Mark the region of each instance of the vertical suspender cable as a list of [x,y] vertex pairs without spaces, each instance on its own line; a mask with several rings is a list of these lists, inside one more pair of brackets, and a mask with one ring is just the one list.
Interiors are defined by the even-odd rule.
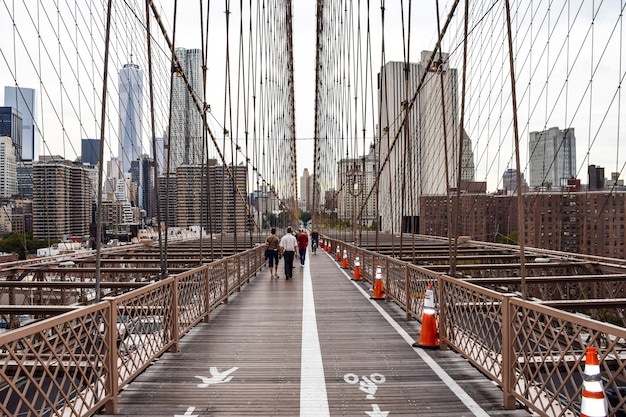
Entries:
[[[449,160],[448,149],[446,108],[445,104],[444,73],[442,66],[443,65],[441,48],[442,36],[440,27],[439,14],[439,1],[435,0],[436,6],[436,12],[438,39],[438,47],[439,59],[437,72],[440,83],[442,120],[444,155],[444,166],[446,186],[446,213],[448,237],[448,244],[451,258],[454,254],[453,247],[456,243],[457,237],[451,229],[451,223],[456,222],[456,219],[452,219],[451,206]],[[451,268],[450,275],[455,276],[452,270],[456,260],[452,258],[450,262]],[[460,193],[460,189],[457,189],[457,194]],[[460,176],[459,172],[456,176]]]
[[[155,126],[154,103],[153,73],[152,54],[152,36],[150,26],[150,10],[149,1],[147,0],[146,3],[146,21],[147,43],[148,65],[149,89],[150,111],[151,133],[151,141],[153,153],[153,169],[155,181],[158,177],[158,169],[156,161],[157,160],[156,141]],[[163,280],[166,276],[165,260],[163,246],[160,238],[159,239],[160,268],[161,278]],[[157,204],[157,219],[160,219],[160,211],[159,204]],[[142,166],[139,167],[140,172],[144,171]],[[161,231],[159,226],[158,231],[160,237]],[[150,182],[148,178],[147,182],[148,186]]]
[[111,8],[112,0],[108,0],[107,7],[107,16],[105,34],[105,41],[102,96],[102,105],[100,127],[100,166],[98,174],[98,189],[96,213],[96,255],[95,278],[95,301],[97,304],[100,300],[101,267],[102,229],[102,193],[104,161],[104,149],[106,116],[106,112],[108,72],[109,48],[110,36],[111,14]]
[[463,149],[465,108],[466,88],[467,47],[468,39],[468,24],[469,0],[465,0],[464,28],[463,49],[463,57],[461,93],[461,103],[459,127],[458,161],[457,170],[457,192],[454,199],[452,214],[453,235],[455,238],[453,246],[452,259],[450,266],[450,272],[453,277],[456,275],[456,270],[458,243],[458,233],[461,193],[463,161]]
[[527,294],[526,281],[525,249],[524,234],[524,224],[525,220],[524,211],[524,194],[521,185],[521,170],[519,146],[519,135],[517,113],[517,104],[515,78],[515,70],[513,52],[510,7],[509,0],[505,0],[506,12],[509,55],[509,66],[511,85],[511,96],[513,117],[514,137],[516,165],[517,169],[516,177],[518,194],[517,193],[518,211],[518,243],[520,250],[520,274],[522,298],[526,299]]

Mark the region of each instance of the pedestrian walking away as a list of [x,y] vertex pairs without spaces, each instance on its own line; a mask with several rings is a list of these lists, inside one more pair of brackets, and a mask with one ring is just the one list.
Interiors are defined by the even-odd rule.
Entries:
[[308,244],[308,235],[305,231],[301,230],[297,237],[298,248],[300,260],[301,267],[304,268]]
[[291,279],[293,275],[293,262],[297,252],[298,244],[296,238],[293,234],[292,228],[288,227],[285,235],[281,239],[279,244],[279,248],[282,252],[284,259],[284,269],[287,280]]
[[[266,239],[265,246],[266,244],[266,255],[268,262],[270,273],[270,279],[278,279],[279,247],[280,242],[276,234],[276,229],[272,227],[271,233]],[[275,267],[275,274],[274,271],[274,265]]]
[[318,246],[319,238],[319,233],[315,230],[317,229],[313,229],[311,235],[311,241],[312,253],[315,254]]

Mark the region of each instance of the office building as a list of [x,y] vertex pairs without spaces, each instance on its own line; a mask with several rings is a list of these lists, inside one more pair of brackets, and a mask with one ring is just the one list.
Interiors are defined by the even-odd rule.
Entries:
[[18,193],[17,180],[17,175],[15,153],[15,148],[12,139],[7,136],[0,136],[0,197],[7,198],[14,196]]
[[530,175],[529,182],[531,188],[537,188],[542,187],[547,189],[556,188],[558,189],[567,187],[567,180],[576,177],[576,141],[573,127],[561,131],[557,126],[544,131],[529,133],[529,165]]
[[338,217],[351,223],[356,221],[359,227],[367,226],[368,228],[376,219],[376,192],[369,193],[375,182],[377,161],[374,146],[370,146],[369,153],[363,157],[342,159],[338,162],[337,181],[337,209]]
[[[517,183],[517,169],[508,168],[504,173],[502,178],[503,188],[504,193],[508,195],[518,194]],[[521,189],[523,193],[528,190],[528,186],[524,177],[523,172],[520,177],[522,185]]]
[[246,197],[247,183],[247,166],[227,166],[235,180],[234,184],[225,166],[217,165],[216,160],[210,159],[207,168],[200,165],[180,165],[175,175],[170,173],[169,182],[169,194],[165,189],[167,177],[163,176],[159,178],[159,189],[158,196],[162,209],[168,211],[162,215],[170,220],[169,227],[187,227],[201,225],[207,232],[220,233],[242,233],[247,231],[249,210]]
[[304,202],[304,211],[312,211],[313,195],[313,179],[309,172],[307,168],[304,168],[303,174],[300,180],[300,197]]
[[17,194],[23,199],[32,200],[33,196],[33,186],[32,173],[33,161],[23,160],[16,166],[17,186],[18,187]]
[[[172,106],[170,136],[167,140],[167,150],[170,154],[170,172],[174,174],[181,165],[201,165],[203,158],[202,152],[203,148],[203,125],[201,113],[197,111],[193,96],[189,92],[183,78],[179,76],[173,78],[172,93]],[[202,55],[200,49],[192,49],[176,48],[176,53],[182,66],[182,70],[192,86],[197,100],[202,104],[204,100],[204,95],[202,71]]]
[[125,173],[130,170],[132,161],[136,161],[142,153],[143,93],[143,72],[137,64],[130,63],[123,66],[119,73],[119,127],[118,160],[120,161],[122,170]]
[[[385,198],[379,200],[381,229],[396,232],[409,228],[414,231],[419,230],[419,197],[425,195],[445,195],[448,187],[456,188],[459,146],[459,127],[457,93],[457,69],[448,67],[448,53],[437,53],[431,61],[432,51],[421,51],[421,63],[387,62],[381,70],[378,81],[380,110],[379,147],[380,161],[389,160],[382,168],[380,184],[385,190]],[[466,178],[473,178],[473,158],[469,152],[462,165],[467,171]],[[446,111],[445,118],[442,112],[442,90],[439,78],[443,78],[443,95]],[[417,93],[419,80],[422,75],[426,75],[421,88]],[[471,142],[463,148],[471,152]]]
[[604,168],[594,165],[588,165],[588,178],[589,190],[592,191],[601,190],[605,188],[605,181]]
[[36,91],[30,88],[20,87],[5,86],[4,91],[4,106],[13,107],[20,114],[21,120],[21,128],[20,147],[15,150],[19,153],[17,162],[24,161],[34,161],[38,156],[38,150],[39,142],[36,123],[37,118]]
[[79,236],[83,237],[89,234],[89,228],[92,218],[92,186],[88,170],[80,164],[75,164],[58,157],[41,158],[33,164],[33,227],[34,237],[41,239],[61,239],[71,236]]
[[15,107],[0,107],[0,136],[11,137],[15,151],[15,158],[16,162],[20,162],[20,157],[19,153],[21,148],[22,140],[22,117]]
[[100,156],[100,139],[81,139],[81,161],[92,166],[99,166]]

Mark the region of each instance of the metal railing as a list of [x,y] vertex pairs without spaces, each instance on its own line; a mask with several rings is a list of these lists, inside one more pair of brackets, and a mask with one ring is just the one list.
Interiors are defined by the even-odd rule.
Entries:
[[242,288],[265,264],[264,247],[258,247],[150,284],[119,296],[106,298],[100,303],[76,309],[0,335],[0,414],[9,416],[51,415],[80,416],[91,415],[104,407],[107,413],[117,413],[117,394],[165,351],[177,351],[180,338],[199,322],[209,320],[209,313],[222,303],[227,303],[230,295]]
[[[357,252],[360,259],[362,277],[372,284],[379,261],[383,274],[386,301],[394,301],[405,310],[407,319],[422,320],[424,295],[428,285],[433,284],[438,311],[440,347],[453,349],[469,360],[478,369],[503,389],[503,406],[508,409],[515,408],[517,401],[542,416],[579,416],[583,388],[582,379],[586,349],[594,346],[599,353],[605,391],[609,400],[609,416],[626,414],[626,329],[596,320],[584,315],[567,312],[544,305],[539,302],[524,300],[515,292],[500,292],[478,285],[480,279],[473,279],[469,282],[435,271],[329,238],[324,238],[334,249],[338,245],[347,250],[351,269]],[[569,282],[564,293],[588,294],[588,283],[582,283],[573,291]],[[537,280],[537,292],[549,276]],[[618,281],[612,286],[621,290],[624,284]],[[597,286],[602,281],[602,276],[595,276]]]

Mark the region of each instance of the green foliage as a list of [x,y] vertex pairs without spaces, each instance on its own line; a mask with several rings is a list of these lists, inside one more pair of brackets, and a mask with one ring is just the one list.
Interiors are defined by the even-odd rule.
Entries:
[[305,224],[305,225],[311,220],[312,216],[310,212],[305,212],[301,211],[300,214],[299,218],[301,222]]
[[509,235],[505,236],[501,235],[498,239],[498,243],[514,245],[518,244],[518,231],[514,231],[509,234]]
[[[32,232],[30,232],[25,235],[15,233],[11,234],[0,240],[0,252],[19,253],[19,259],[26,259],[26,254],[33,254],[37,252],[37,249],[43,248],[48,246],[47,242],[34,238]],[[57,243],[59,241],[54,241],[49,244]]]

